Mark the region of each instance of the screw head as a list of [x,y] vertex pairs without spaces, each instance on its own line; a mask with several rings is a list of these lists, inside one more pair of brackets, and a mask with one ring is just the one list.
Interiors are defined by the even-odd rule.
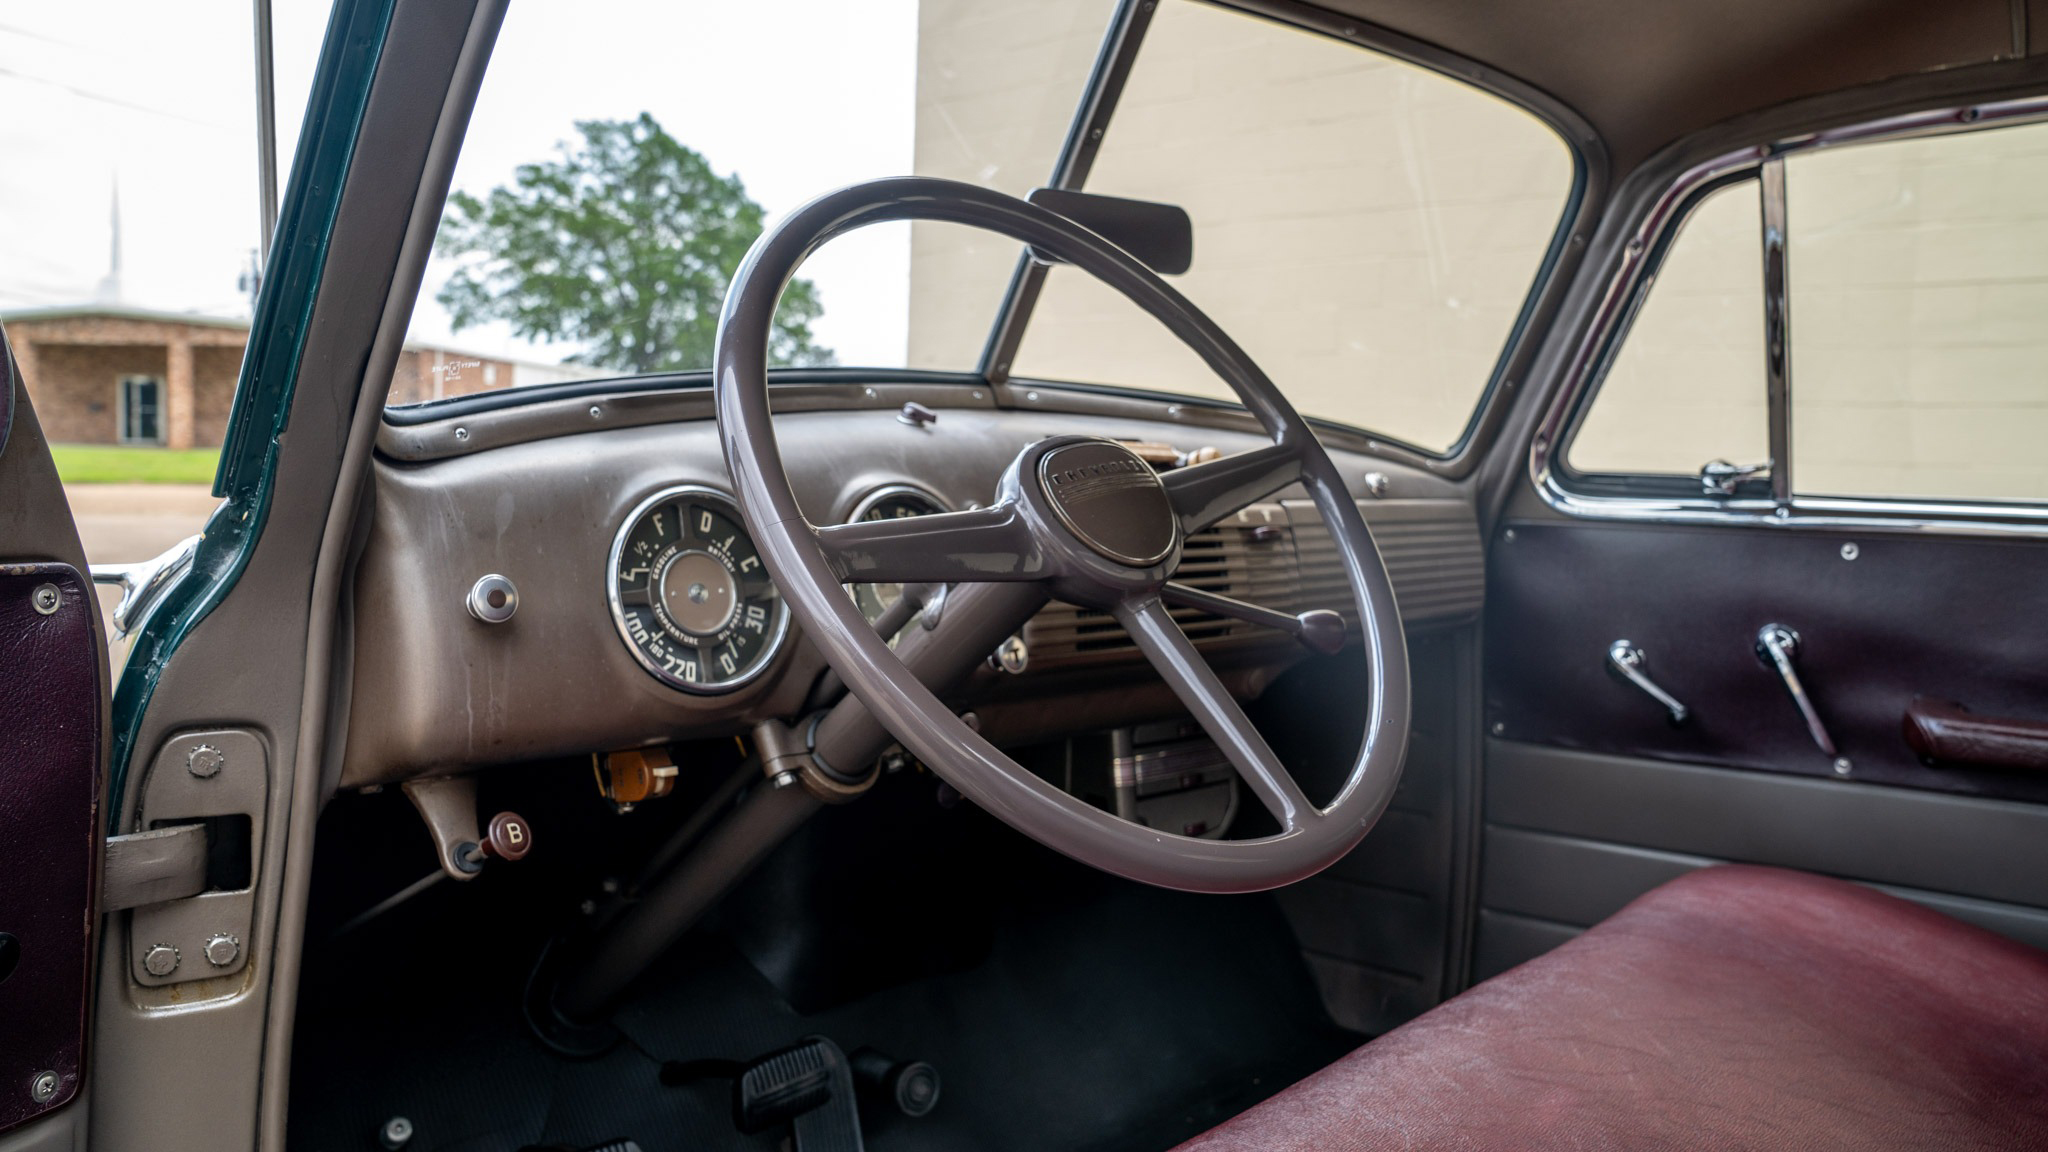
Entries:
[[454,438],[459,442],[464,442],[468,440],[470,435],[469,431],[466,427],[458,426],[453,431]]
[[1516,538],[1516,530],[1512,528],[1508,528],[1503,533],[1503,540],[1506,542],[1513,542]]
[[211,937],[204,946],[203,953],[210,965],[224,968],[233,964],[239,955],[239,941],[235,936],[225,933],[220,933]]
[[47,1103],[57,1095],[61,1082],[56,1072],[51,1069],[38,1073],[33,1079],[30,1086],[30,1094],[36,1103]]
[[1497,721],[1492,724],[1490,729],[1492,734],[1496,736],[1500,736],[1505,734],[1506,728],[1504,722]]
[[989,661],[1002,671],[1013,675],[1020,674],[1027,670],[1029,663],[1028,647],[1022,637],[1014,634],[1000,644]]
[[53,584],[45,583],[38,586],[31,591],[32,605],[39,614],[52,615],[61,607],[62,599],[59,589]]
[[1852,761],[1847,757],[1837,757],[1833,763],[1833,771],[1840,776],[1847,776],[1851,774],[1853,767]]
[[188,770],[193,776],[204,779],[216,776],[225,765],[225,755],[219,749],[209,744],[199,744],[188,753],[187,764]]
[[408,1118],[401,1116],[394,1116],[385,1122],[379,1131],[379,1142],[385,1148],[391,1150],[400,1149],[410,1142],[414,1134],[414,1126]]
[[1852,541],[1841,545],[1840,552],[1841,558],[1846,561],[1855,561],[1860,554],[1860,547]]
[[169,977],[179,967],[181,955],[178,949],[170,944],[159,943],[152,946],[145,952],[142,963],[146,973],[159,978]]
[[601,419],[602,415],[602,408],[598,405],[591,405],[588,410],[589,416],[593,419]]

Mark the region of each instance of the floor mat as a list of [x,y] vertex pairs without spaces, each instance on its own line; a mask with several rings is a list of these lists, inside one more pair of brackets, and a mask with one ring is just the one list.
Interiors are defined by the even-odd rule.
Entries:
[[291,1148],[367,1150],[387,1117],[405,1115],[416,1129],[408,1152],[509,1152],[535,1142],[587,1145],[627,1135],[648,1152],[776,1148],[781,1135],[741,1136],[731,1125],[728,1081],[663,1088],[656,1075],[661,1061],[751,1057],[815,1033],[935,1064],[944,1086],[932,1115],[870,1125],[866,1141],[879,1152],[962,1149],[1160,1150],[1207,1128],[1340,1055],[1359,1040],[1330,1024],[1287,926],[1269,896],[1195,897],[1112,880],[1030,846],[988,885],[1000,911],[987,954],[966,969],[909,980],[805,1016],[716,928],[689,935],[644,978],[614,1018],[626,1041],[598,1060],[570,1061],[542,1048],[518,1022],[518,984],[539,940],[521,928],[516,892],[438,886],[375,929],[426,960],[407,980],[309,979],[301,1007],[292,1093]]

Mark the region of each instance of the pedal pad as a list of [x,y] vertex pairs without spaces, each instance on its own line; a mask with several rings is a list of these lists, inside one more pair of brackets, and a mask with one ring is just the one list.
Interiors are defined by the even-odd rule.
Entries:
[[864,1152],[852,1071],[845,1053],[831,1040],[818,1035],[749,1062],[737,1077],[734,1090],[734,1121],[739,1130],[752,1135],[786,1122],[792,1126],[794,1152]]

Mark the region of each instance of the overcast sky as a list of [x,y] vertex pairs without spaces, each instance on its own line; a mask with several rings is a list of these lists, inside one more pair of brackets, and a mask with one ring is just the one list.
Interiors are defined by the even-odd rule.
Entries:
[[[0,309],[91,302],[108,271],[111,199],[119,185],[123,303],[148,308],[246,316],[248,303],[236,284],[258,234],[250,0],[93,0],[86,2],[0,0],[0,220]],[[916,0],[516,0],[507,18],[462,155],[455,185],[479,193],[508,179],[516,164],[547,158],[581,118],[625,119],[646,110],[722,172],[737,172],[773,218],[821,192],[862,179],[908,172],[912,166]],[[908,232],[899,228],[866,230],[824,249],[803,272],[818,284],[825,309],[815,334],[847,364],[900,365],[907,321]],[[274,0],[281,156],[290,163],[327,8],[310,0]],[[431,267],[412,329],[418,339],[494,354],[553,362],[574,349],[525,346],[490,328],[453,333],[432,297],[446,270]]]

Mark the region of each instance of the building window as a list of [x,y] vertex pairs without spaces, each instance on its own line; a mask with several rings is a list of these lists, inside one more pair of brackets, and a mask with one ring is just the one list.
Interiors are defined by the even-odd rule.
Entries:
[[162,381],[159,377],[143,375],[128,375],[120,378],[118,407],[119,417],[119,438],[123,443],[158,444],[164,443],[164,428],[162,416]]

